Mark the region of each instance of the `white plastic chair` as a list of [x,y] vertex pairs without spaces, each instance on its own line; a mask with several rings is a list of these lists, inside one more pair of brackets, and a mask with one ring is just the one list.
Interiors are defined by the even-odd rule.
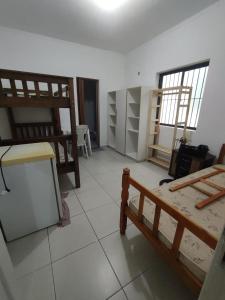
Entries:
[[86,157],[88,158],[89,156],[88,157],[88,152],[86,142],[86,137],[88,128],[87,125],[80,125],[76,127],[77,137],[77,147],[81,147],[82,149],[83,155],[85,150]]
[[88,125],[83,124],[78,126],[81,128],[85,128],[87,131],[85,138],[86,140],[86,144],[88,149],[88,153],[90,157],[92,154],[92,149],[91,145],[90,132],[88,126]]

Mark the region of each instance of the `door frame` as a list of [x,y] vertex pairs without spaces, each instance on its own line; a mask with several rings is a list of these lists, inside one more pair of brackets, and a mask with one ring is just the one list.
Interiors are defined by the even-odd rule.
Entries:
[[95,119],[96,124],[97,138],[96,142],[98,147],[100,147],[100,127],[99,108],[99,79],[97,79],[82,77],[77,76],[76,78],[77,92],[78,113],[79,115],[79,124],[84,124],[84,81],[86,80],[95,81],[96,83],[96,121]]

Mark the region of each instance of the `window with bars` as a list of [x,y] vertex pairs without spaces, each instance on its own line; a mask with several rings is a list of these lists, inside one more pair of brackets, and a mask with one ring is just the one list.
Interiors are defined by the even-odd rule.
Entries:
[[[204,90],[208,71],[209,65],[209,61],[203,63],[181,68],[171,71],[160,74],[159,81],[159,88],[164,88],[180,86],[181,85],[186,86],[190,86],[193,88],[192,93],[192,99],[191,99],[189,115],[188,119],[187,128],[195,130],[197,128],[198,122],[201,106],[203,99]],[[178,98],[171,96],[164,96],[162,100],[162,104],[160,122],[161,125],[174,126],[176,113],[177,104]]]

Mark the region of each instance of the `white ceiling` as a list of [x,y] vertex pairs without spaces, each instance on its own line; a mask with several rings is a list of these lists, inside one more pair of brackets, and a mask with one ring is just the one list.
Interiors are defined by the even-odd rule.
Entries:
[[95,0],[0,0],[0,25],[23,30],[95,47],[123,52],[127,52],[191,16],[215,2],[217,0],[128,0],[120,7],[111,12],[103,10],[96,5]]

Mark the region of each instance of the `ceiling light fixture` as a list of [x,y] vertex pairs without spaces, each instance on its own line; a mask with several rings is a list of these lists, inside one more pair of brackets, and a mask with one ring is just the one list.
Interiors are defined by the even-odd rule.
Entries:
[[112,11],[120,7],[128,1],[129,0],[93,0],[97,6],[98,6],[102,9],[108,11]]

